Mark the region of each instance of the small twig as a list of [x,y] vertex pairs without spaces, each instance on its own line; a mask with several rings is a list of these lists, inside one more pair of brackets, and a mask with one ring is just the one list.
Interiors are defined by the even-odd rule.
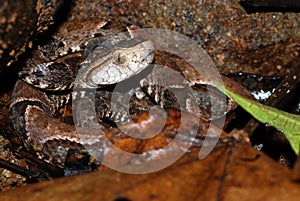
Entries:
[[[299,72],[300,65],[300,61],[296,63],[298,64],[294,64],[289,74],[287,74],[276,88],[276,89],[272,94],[263,104],[282,109],[286,104],[287,99],[291,96],[291,91],[295,90],[300,81],[300,70]],[[245,125],[244,130],[249,134],[249,138],[250,137],[259,125],[259,124],[256,120],[252,119]]]
[[287,8],[289,9],[300,8],[299,0],[244,0],[240,2],[244,2],[247,6],[258,7],[264,7],[281,8]]
[[245,9],[247,13],[251,13],[264,12],[262,13],[271,12],[296,12],[296,13],[300,12],[300,5],[298,0],[241,0],[240,2],[241,6]]
[[41,173],[43,172],[35,171],[31,171],[20,166],[7,161],[1,158],[0,159],[0,167],[11,171],[15,173],[25,177],[29,180],[34,181],[38,181],[48,179],[50,178],[45,177],[45,174]]

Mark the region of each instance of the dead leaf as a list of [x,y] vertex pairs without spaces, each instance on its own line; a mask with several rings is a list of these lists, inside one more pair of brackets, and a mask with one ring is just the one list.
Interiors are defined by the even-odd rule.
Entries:
[[117,172],[109,169],[71,177],[58,179],[26,186],[19,188],[0,194],[0,200],[10,201],[19,200],[21,196],[24,201],[28,200],[32,201],[39,200],[51,201],[58,200],[108,200],[112,201],[123,200],[204,200],[228,200],[232,201],[281,200],[298,200],[299,191],[300,184],[292,182],[289,178],[291,171],[281,166],[277,163],[260,152],[247,145],[237,144],[238,145],[224,146],[216,150],[206,158],[202,160],[198,160],[198,149],[196,149],[186,155],[174,164],[163,170],[148,174],[134,175]]

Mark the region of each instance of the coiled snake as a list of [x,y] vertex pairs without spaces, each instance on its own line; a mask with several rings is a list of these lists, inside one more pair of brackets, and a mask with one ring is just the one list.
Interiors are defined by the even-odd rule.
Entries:
[[[59,108],[69,102],[72,87],[76,84],[80,87],[85,89],[99,87],[106,88],[99,93],[105,98],[99,98],[100,105],[99,108],[100,118],[107,118],[115,121],[126,122],[126,118],[123,117],[122,109],[116,113],[110,111],[109,100],[109,93],[105,90],[109,85],[117,83],[139,73],[143,70],[153,61],[154,55],[154,48],[152,42],[148,40],[133,38],[127,33],[117,34],[112,31],[106,32],[100,29],[106,23],[100,22],[79,23],[80,29],[71,27],[73,22],[70,23],[61,28],[54,34],[52,39],[44,45],[38,46],[19,74],[21,80],[17,81],[13,93],[10,108],[11,118],[17,133],[25,148],[34,151],[37,157],[49,163],[59,167],[64,167],[67,153],[70,148],[74,149],[83,150],[87,146],[98,144],[99,149],[95,150],[100,156],[104,151],[101,147],[101,140],[94,138],[88,134],[79,139],[74,125],[63,123],[53,117],[57,112]],[[160,93],[161,89],[155,87],[149,88],[147,84],[148,89],[144,87],[142,91],[148,93],[148,96],[152,96],[154,101],[163,106],[176,108],[177,106],[167,103],[161,103],[162,99]],[[104,35],[109,39],[104,40],[101,36]],[[74,82],[76,77],[80,81]],[[135,95],[136,100],[140,95]]]

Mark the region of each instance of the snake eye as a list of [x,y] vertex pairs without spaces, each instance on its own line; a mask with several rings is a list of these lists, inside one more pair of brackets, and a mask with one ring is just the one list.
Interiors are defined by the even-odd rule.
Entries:
[[119,52],[117,55],[117,60],[119,64],[121,59],[120,57],[121,57]]
[[119,51],[117,52],[115,52],[115,57],[114,62],[116,65],[125,63],[126,61],[126,56],[121,54],[121,52]]

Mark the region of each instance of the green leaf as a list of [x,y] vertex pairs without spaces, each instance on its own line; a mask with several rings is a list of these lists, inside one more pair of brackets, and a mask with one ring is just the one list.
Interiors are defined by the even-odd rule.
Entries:
[[300,115],[291,114],[269,106],[264,105],[260,103],[238,95],[223,87],[217,84],[217,88],[222,91],[235,101],[239,105],[249,113],[256,119],[262,123],[270,125],[283,132],[290,143],[294,151],[298,155],[300,151]]

